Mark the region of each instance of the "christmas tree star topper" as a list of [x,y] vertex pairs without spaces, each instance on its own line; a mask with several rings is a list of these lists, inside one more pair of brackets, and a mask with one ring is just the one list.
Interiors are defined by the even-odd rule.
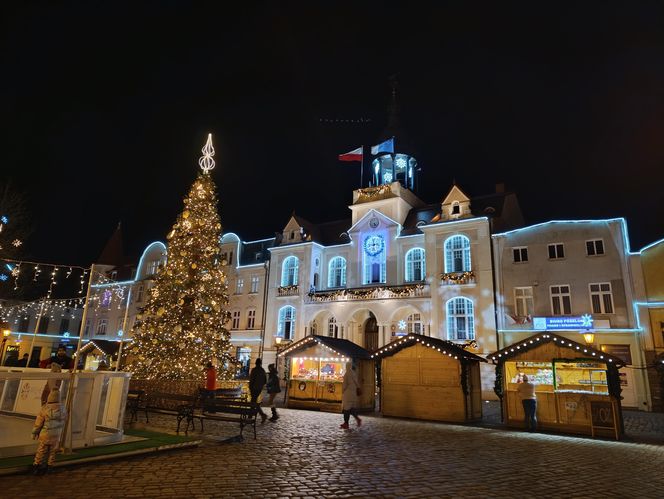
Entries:
[[215,154],[214,148],[212,144],[212,136],[211,132],[208,136],[207,142],[202,150],[203,156],[199,160],[199,165],[202,170],[206,174],[215,167],[215,162],[213,158]]

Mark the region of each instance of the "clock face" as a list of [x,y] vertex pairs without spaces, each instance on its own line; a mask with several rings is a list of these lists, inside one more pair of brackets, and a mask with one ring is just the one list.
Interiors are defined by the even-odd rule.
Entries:
[[378,218],[374,217],[369,220],[369,225],[371,228],[375,228],[378,227],[379,223],[379,222]]
[[364,247],[366,252],[370,256],[375,256],[379,254],[383,251],[384,247],[384,241],[382,237],[374,235],[375,236],[370,236],[365,239]]

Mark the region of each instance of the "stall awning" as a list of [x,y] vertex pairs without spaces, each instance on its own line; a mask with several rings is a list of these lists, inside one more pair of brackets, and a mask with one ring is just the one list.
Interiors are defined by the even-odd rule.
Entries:
[[485,359],[464,349],[462,346],[449,341],[417,334],[409,334],[399,339],[393,341],[372,353],[371,358],[383,358],[393,355],[404,348],[412,346],[418,343],[422,345],[433,349],[445,355],[458,359],[462,359],[470,361],[487,362]]
[[619,368],[624,366],[625,362],[621,359],[586,345],[581,344],[567,338],[550,333],[539,333],[521,341],[515,343],[487,356],[494,364],[498,364],[518,355],[547,343],[554,343],[558,346],[566,349],[576,356],[591,359],[595,359],[618,367]]
[[348,340],[316,335],[310,335],[292,344],[282,352],[279,353],[279,356],[290,356],[298,352],[319,344],[329,349],[334,353],[346,357],[360,359],[369,359],[370,355],[367,350]]

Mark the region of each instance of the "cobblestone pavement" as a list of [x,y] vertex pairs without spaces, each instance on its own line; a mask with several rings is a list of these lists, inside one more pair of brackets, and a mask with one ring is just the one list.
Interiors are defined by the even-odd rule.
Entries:
[[[208,440],[198,448],[167,452],[58,469],[44,477],[21,475],[0,478],[0,496],[10,498],[48,497],[52,498],[179,497],[266,497],[633,497],[661,497],[664,489],[664,446],[583,438],[367,416],[362,427],[346,431],[339,429],[341,415],[306,411],[282,410],[279,422],[259,425],[257,441],[248,435],[243,443],[225,443]],[[206,434],[223,439],[237,434],[237,425],[229,423],[206,423]],[[174,418],[156,415],[150,424],[173,430]]]

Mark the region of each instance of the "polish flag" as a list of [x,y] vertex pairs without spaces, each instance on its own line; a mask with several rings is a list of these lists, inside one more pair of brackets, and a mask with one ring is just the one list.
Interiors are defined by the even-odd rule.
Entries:
[[345,162],[360,161],[361,163],[363,156],[363,147],[361,146],[351,151],[338,156],[339,161],[347,161]]

